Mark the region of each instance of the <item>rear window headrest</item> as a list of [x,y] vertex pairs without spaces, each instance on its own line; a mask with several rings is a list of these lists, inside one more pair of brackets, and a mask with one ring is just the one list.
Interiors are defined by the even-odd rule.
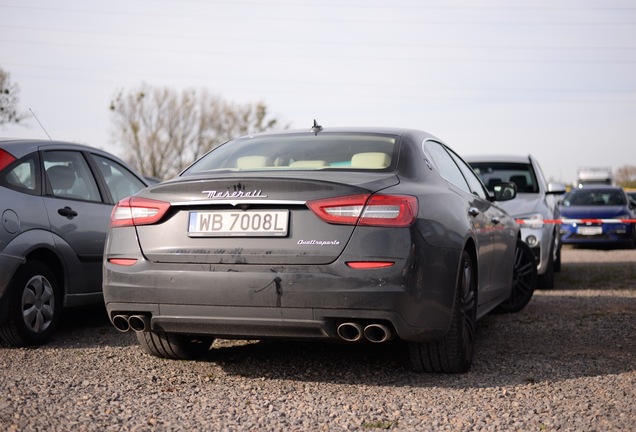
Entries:
[[381,152],[366,152],[354,154],[351,160],[351,164],[352,168],[368,168],[373,169],[384,168],[388,167],[391,163],[391,158],[388,154]]
[[273,166],[273,161],[270,157],[264,156],[260,156],[256,155],[254,156],[246,156],[238,158],[236,164],[237,168],[241,169],[254,168],[269,167]]

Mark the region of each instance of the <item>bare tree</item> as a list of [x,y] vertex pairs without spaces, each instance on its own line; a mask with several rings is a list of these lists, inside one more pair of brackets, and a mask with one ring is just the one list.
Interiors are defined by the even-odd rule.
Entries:
[[18,123],[25,119],[25,114],[18,109],[19,101],[19,86],[10,80],[10,74],[1,68],[0,69],[0,126],[12,123]]
[[617,168],[615,175],[615,180],[617,184],[623,187],[636,188],[636,166],[632,165],[628,165]]
[[126,159],[143,174],[162,179],[172,177],[208,151],[235,136],[268,130],[278,125],[278,120],[269,116],[266,106],[262,103],[242,105],[233,104],[206,91],[186,90],[179,92],[169,88],[158,88],[143,84],[140,89],[127,92],[121,91],[113,98],[110,105],[114,126],[113,137],[125,146]]

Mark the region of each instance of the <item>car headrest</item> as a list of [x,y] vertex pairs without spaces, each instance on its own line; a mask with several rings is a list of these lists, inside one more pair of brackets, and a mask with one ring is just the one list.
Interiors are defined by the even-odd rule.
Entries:
[[74,172],[72,168],[67,166],[61,165],[56,165],[48,168],[46,172],[53,189],[56,190],[67,190],[72,188],[75,182],[76,177]]
[[236,162],[237,168],[241,169],[258,168],[264,167],[273,166],[273,161],[270,157],[264,156],[254,155],[256,156],[249,156],[239,157]]
[[391,158],[388,154],[381,152],[366,152],[354,154],[351,160],[351,164],[352,168],[367,168],[372,169],[385,168],[389,166],[391,162]]

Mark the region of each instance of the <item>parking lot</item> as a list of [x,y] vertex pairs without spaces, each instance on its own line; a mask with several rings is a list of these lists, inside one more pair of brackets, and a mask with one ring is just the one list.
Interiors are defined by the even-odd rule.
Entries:
[[142,354],[133,335],[120,333],[112,327],[101,307],[67,314],[61,328],[46,347],[19,350],[0,344],[0,430],[14,430],[388,430],[631,430],[636,421],[636,250],[566,249],[562,250],[563,267],[556,277],[554,290],[536,292],[529,305],[518,314],[487,316],[480,324],[474,363],[469,373],[457,375],[416,374],[406,367],[403,347],[399,344],[369,345],[312,344],[300,342],[217,341],[208,358],[201,361],[168,361]]

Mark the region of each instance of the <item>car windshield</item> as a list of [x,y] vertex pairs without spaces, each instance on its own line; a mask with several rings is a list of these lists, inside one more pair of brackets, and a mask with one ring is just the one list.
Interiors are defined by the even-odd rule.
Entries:
[[625,199],[622,193],[618,190],[613,190],[591,189],[581,188],[583,189],[575,189],[568,194],[563,201],[563,206],[602,206],[625,205]]
[[217,170],[246,171],[281,170],[322,170],[329,169],[352,170],[373,170],[388,171],[394,169],[397,153],[396,137],[392,136],[373,134],[323,134],[318,135],[308,134],[292,134],[245,137],[230,141],[214,149],[187,169],[182,175],[188,175]]
[[517,187],[518,192],[523,193],[538,193],[539,189],[535,174],[531,164],[527,163],[474,162],[470,164],[473,169],[479,176],[490,192],[493,192],[493,188],[496,183],[503,182],[513,182]]

